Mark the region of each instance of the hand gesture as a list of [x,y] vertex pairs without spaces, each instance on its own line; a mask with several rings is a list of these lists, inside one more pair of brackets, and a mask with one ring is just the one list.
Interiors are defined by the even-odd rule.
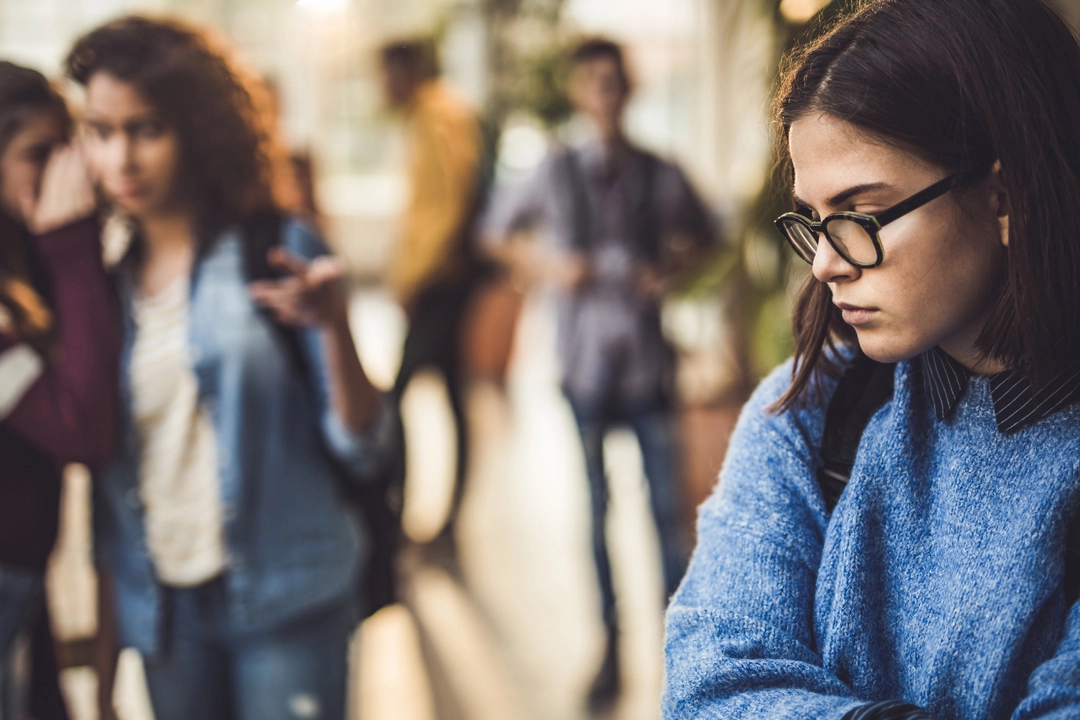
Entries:
[[672,277],[649,265],[643,264],[635,268],[634,280],[639,296],[651,301],[660,301],[671,287]]
[[330,256],[320,256],[309,262],[281,248],[274,248],[268,256],[271,265],[285,273],[280,279],[256,281],[249,285],[249,292],[256,303],[272,312],[279,322],[296,326],[326,328],[347,320],[347,303],[344,278],[345,274],[343,265],[337,258]]
[[82,150],[72,145],[64,145],[54,149],[44,170],[40,188],[34,196],[35,188],[27,188],[20,200],[22,211],[28,227],[35,234],[43,234],[88,216],[95,211],[96,201],[86,162]]
[[586,257],[579,253],[567,253],[554,255],[548,259],[544,271],[547,277],[564,289],[574,291],[581,289],[593,279],[593,266]]

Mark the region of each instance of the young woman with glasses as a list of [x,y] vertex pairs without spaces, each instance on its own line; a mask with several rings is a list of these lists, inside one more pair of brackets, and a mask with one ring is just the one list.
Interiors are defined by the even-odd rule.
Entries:
[[357,619],[358,579],[367,541],[358,520],[342,503],[342,482],[364,482],[381,463],[386,412],[360,365],[349,328],[341,268],[312,230],[286,215],[279,200],[281,160],[265,89],[244,71],[229,51],[201,30],[172,21],[127,16],[96,29],[77,41],[66,62],[68,74],[86,90],[84,120],[89,158],[115,214],[131,233],[131,245],[116,267],[123,320],[121,440],[117,458],[95,480],[94,512],[97,558],[114,591],[119,642],[143,652],[150,698],[157,720],[318,718],[341,720],[345,713],[347,649]]
[[1039,0],[877,0],[859,9],[795,55],[786,71],[777,103],[778,146],[791,172],[796,210],[777,219],[777,227],[812,271],[795,307],[796,357],[767,378],[742,413],[715,492],[700,510],[697,552],[667,615],[665,718],[991,719],[1080,717],[1080,564],[1073,559],[1080,495],[1080,88],[1080,48],[1066,24]]

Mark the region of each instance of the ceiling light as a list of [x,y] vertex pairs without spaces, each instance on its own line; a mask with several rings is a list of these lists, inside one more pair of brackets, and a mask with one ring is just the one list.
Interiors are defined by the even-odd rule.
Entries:
[[316,10],[336,10],[344,8],[347,4],[349,0],[297,0],[296,5],[298,7]]

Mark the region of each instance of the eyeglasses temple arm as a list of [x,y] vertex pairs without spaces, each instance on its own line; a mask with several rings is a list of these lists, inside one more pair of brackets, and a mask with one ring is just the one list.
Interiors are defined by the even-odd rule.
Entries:
[[984,175],[990,169],[981,167],[963,171],[947,177],[917,193],[875,216],[880,226],[884,226],[904,215],[926,204],[961,184],[968,182]]

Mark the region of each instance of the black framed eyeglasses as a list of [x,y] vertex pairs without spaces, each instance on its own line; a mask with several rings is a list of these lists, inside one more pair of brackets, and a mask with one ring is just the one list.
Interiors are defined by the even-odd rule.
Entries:
[[841,257],[851,265],[861,268],[871,268],[879,266],[884,261],[884,252],[879,232],[884,226],[917,209],[962,184],[977,179],[988,172],[988,168],[975,168],[951,175],[881,212],[874,215],[852,212],[839,212],[828,215],[819,222],[815,222],[799,213],[791,212],[783,214],[773,222],[799,256],[808,263],[813,263],[818,247],[818,237],[822,234]]

